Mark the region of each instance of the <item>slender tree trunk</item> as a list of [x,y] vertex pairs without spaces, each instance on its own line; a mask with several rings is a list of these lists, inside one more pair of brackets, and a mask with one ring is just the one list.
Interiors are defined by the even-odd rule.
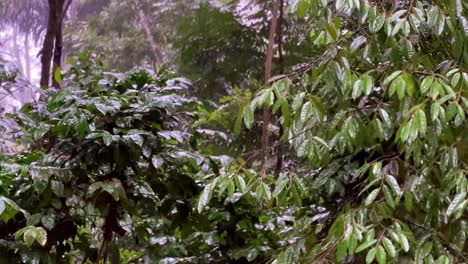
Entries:
[[25,74],[27,78],[30,82],[32,81],[31,74],[31,69],[30,50],[29,35],[30,34],[26,33],[24,43],[24,52],[25,70]]
[[135,6],[138,12],[139,18],[143,28],[145,32],[152,51],[153,64],[161,66],[163,62],[163,56],[161,51],[158,47],[154,38],[152,34],[150,26],[150,22],[140,4],[138,0],[135,0]]
[[[270,28],[269,38],[266,57],[265,68],[265,81],[266,85],[270,85],[269,81],[271,77],[271,73],[273,56],[273,50],[275,41],[275,37],[277,29],[278,12],[282,0],[278,0],[274,3]],[[264,105],[263,110],[263,120],[262,135],[261,158],[262,163],[261,172],[261,177],[264,178],[266,174],[267,168],[268,151],[269,139],[269,133],[268,128],[270,121],[271,115],[269,106]]]
[[[72,0],[68,0],[66,5],[64,0],[49,0],[49,12],[47,29],[41,53],[41,62],[42,66],[40,83],[41,87],[48,87],[51,73],[51,64],[53,59],[52,73],[61,66],[63,43],[62,23],[67,10],[70,5]],[[60,86],[54,78],[52,81],[54,87],[59,88]]]
[[[55,71],[60,70],[62,57],[63,43],[63,35],[62,31],[63,31],[62,21],[64,14],[64,0],[57,0],[57,8],[56,13],[57,11],[58,22],[56,27],[55,38],[55,44],[54,48],[53,59],[52,76],[54,76]],[[55,88],[60,88],[60,85],[54,77],[52,79],[52,86]]]
[[41,72],[40,87],[48,87],[49,85],[51,66],[51,62],[53,54],[54,48],[54,42],[56,34],[59,18],[57,12],[58,0],[48,0],[49,6],[49,10],[47,30],[45,36],[41,53]]
[[[280,8],[279,12],[280,12],[278,24],[277,41],[278,45],[279,61],[280,74],[284,74],[284,59],[283,50],[282,29],[283,19],[284,11],[283,13],[284,5],[284,0],[280,0]],[[281,144],[278,144],[277,149],[277,160],[274,174],[275,178],[278,178],[281,172],[283,165],[283,148]],[[278,125],[280,129],[279,132],[278,138],[278,142],[280,142],[280,140],[283,134],[283,128],[278,119]]]

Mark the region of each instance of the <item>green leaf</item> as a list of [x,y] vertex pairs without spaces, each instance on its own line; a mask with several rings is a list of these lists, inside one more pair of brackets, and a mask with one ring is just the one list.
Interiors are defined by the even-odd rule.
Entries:
[[421,91],[421,93],[425,93],[429,90],[432,85],[434,81],[434,80],[433,76],[428,76],[426,77],[425,77],[420,87]]
[[389,96],[392,96],[396,91],[398,95],[398,97],[401,101],[402,100],[405,94],[406,85],[404,79],[400,77],[397,77],[391,84],[389,90]]
[[463,249],[465,245],[466,239],[466,234],[463,230],[459,230],[455,238],[455,242],[456,246],[460,249]]
[[396,71],[391,74],[384,80],[383,85],[387,85],[391,82],[397,77],[401,75],[402,71]]
[[457,194],[451,202],[446,212],[446,215],[449,216],[453,213],[458,206],[462,203],[465,198],[467,193],[466,192],[462,192],[462,193]]
[[305,98],[305,93],[303,92],[299,93],[295,96],[295,97],[292,104],[292,108],[294,112],[298,110],[300,108],[301,108],[303,101],[304,96]]
[[399,20],[399,22],[398,20],[392,30],[390,35],[393,36],[394,36],[398,33],[402,26],[404,21],[403,20]]
[[446,121],[451,121],[455,116],[458,112],[458,104],[456,102],[452,102],[447,108],[445,118]]
[[374,82],[372,77],[366,74],[363,79],[364,94],[369,95],[371,93],[374,85]]
[[275,188],[272,194],[273,199],[274,198],[278,197],[278,196],[284,189],[288,183],[289,179],[286,177],[279,177],[275,185]]
[[406,73],[401,76],[403,77],[405,84],[405,88],[406,92],[409,96],[413,96],[414,95],[415,85],[413,80],[410,74],[409,74]]
[[350,237],[348,241],[348,250],[350,255],[354,255],[355,251],[356,250],[358,241],[357,242],[357,237],[356,233],[353,233]]
[[200,194],[198,202],[197,207],[198,212],[201,213],[205,207],[209,202],[211,194],[211,185],[209,184],[205,186],[205,187],[201,194]]
[[39,227],[37,227],[35,231],[36,231],[36,240],[41,246],[45,246],[47,242],[47,233],[43,228]]
[[336,258],[337,262],[341,262],[347,255],[347,241],[343,241],[338,244],[336,252]]
[[24,242],[25,242],[27,246],[31,247],[34,242],[35,241],[37,236],[37,232],[36,232],[35,228],[31,228],[25,231],[23,236]]
[[26,231],[32,229],[30,228],[35,228],[32,226],[27,226],[25,227],[20,229],[14,233],[14,236],[15,240],[19,240],[21,237],[22,236],[23,236]]
[[367,39],[363,36],[359,36],[355,38],[351,44],[350,48],[350,52],[354,52],[365,43],[367,42]]
[[398,231],[399,242],[402,249],[406,252],[408,252],[410,248],[409,242],[408,239],[404,233],[400,231]]
[[306,16],[309,5],[308,1],[304,0],[299,0],[299,1],[296,6],[296,13],[298,17],[303,18]]
[[436,103],[435,103],[431,105],[431,117],[432,121],[434,121],[438,118],[439,114],[440,105]]
[[245,106],[243,107],[239,107],[234,125],[233,131],[236,136],[239,136],[241,131],[243,118],[243,111]]
[[48,185],[48,181],[40,179],[38,179],[33,182],[33,186],[36,191],[38,194],[42,194],[46,189]]
[[400,128],[399,133],[401,141],[404,142],[407,140],[410,132],[409,124],[405,124],[401,127]]
[[387,203],[391,208],[395,208],[396,206],[394,198],[391,193],[390,189],[385,185],[383,187],[384,196]]
[[413,212],[414,210],[414,204],[413,195],[409,192],[405,192],[404,195],[405,208],[410,212]]
[[55,225],[55,220],[52,216],[48,215],[41,217],[41,222],[43,226],[49,230],[51,230]]
[[378,246],[377,247],[376,254],[377,260],[379,264],[386,264],[386,260],[387,261],[385,249],[380,245]]
[[376,243],[377,241],[376,239],[373,239],[369,240],[358,246],[355,252],[355,253],[359,253],[364,250]]
[[370,32],[375,33],[379,31],[380,31],[384,24],[385,20],[384,16],[380,14],[378,14],[372,23],[370,27]]
[[5,204],[4,200],[0,198],[0,215],[4,212],[6,207]]
[[[129,140],[138,146],[141,147],[143,146],[144,140],[142,136],[138,134],[128,134],[130,135],[126,135],[123,137],[127,140]],[[104,143],[108,146],[110,145],[109,141],[106,143]],[[112,139],[112,137],[110,141],[111,143]],[[179,137],[175,137],[176,139]]]
[[386,181],[394,192],[395,192],[396,195],[401,195],[401,190],[397,181],[394,176],[387,174],[385,177]]
[[421,134],[423,135],[426,133],[427,127],[426,116],[424,111],[422,110],[418,110],[415,115],[415,121],[417,124],[418,129]]
[[93,195],[98,189],[102,188],[103,184],[102,182],[96,182],[92,184],[88,187],[88,196],[93,196]]
[[306,102],[303,106],[301,111],[300,120],[303,122],[307,121],[307,120],[310,116],[312,113],[312,107],[310,103],[311,102]]
[[451,86],[454,88],[456,88],[459,82],[461,76],[460,73],[459,74],[458,72],[454,74],[451,81]]
[[431,86],[430,91],[430,95],[433,100],[436,100],[440,93],[443,89],[442,85],[438,82],[440,81],[435,80]]
[[110,146],[111,145],[113,140],[112,136],[109,132],[105,131],[102,135],[102,138],[103,142],[106,146]]
[[274,103],[274,92],[270,89],[268,89],[265,96],[265,101],[261,104],[264,105],[265,105],[265,102],[268,106],[272,106]]
[[291,122],[291,115],[290,108],[289,104],[287,100],[284,100],[282,104],[281,105],[281,110],[283,117],[283,128],[288,127],[290,126]]
[[420,254],[422,258],[424,258],[429,255],[432,250],[433,246],[433,242],[431,241],[427,241],[427,243],[426,241],[421,249]]
[[365,205],[367,206],[371,205],[376,198],[379,193],[380,189],[376,189],[372,191],[368,196],[365,201]]
[[363,90],[363,85],[361,84],[363,84],[361,80],[358,80],[354,83],[352,93],[352,97],[353,99],[357,99],[361,94]]
[[244,111],[243,110],[244,123],[247,129],[251,129],[252,128],[254,115],[252,110],[250,106],[245,106]]
[[373,165],[372,169],[372,173],[376,178],[380,178],[382,174],[381,172],[382,170],[382,162],[377,162]]
[[385,236],[382,240],[384,246],[387,252],[390,257],[395,258],[396,256],[396,250],[391,240],[386,237]]
[[51,183],[51,188],[54,194],[58,196],[59,197],[63,197],[64,195],[64,184],[61,182],[54,180],[52,180]]
[[243,176],[241,175],[237,175],[235,178],[236,184],[239,190],[243,193],[246,191],[246,184]]
[[63,79],[62,81],[61,69],[60,67],[56,67],[54,71],[54,78],[56,82],[60,84],[61,82],[62,84]]
[[376,248],[371,248],[373,249],[369,250],[366,256],[366,262],[367,264],[371,264],[374,261],[376,253]]
[[385,124],[387,127],[391,127],[392,125],[392,121],[389,114],[388,113],[385,109],[381,108],[380,107],[379,111],[382,118],[385,123]]
[[405,93],[407,89],[406,82],[403,77],[400,76],[392,82],[391,86],[396,86],[396,90],[399,100],[403,100],[404,96],[405,98]]

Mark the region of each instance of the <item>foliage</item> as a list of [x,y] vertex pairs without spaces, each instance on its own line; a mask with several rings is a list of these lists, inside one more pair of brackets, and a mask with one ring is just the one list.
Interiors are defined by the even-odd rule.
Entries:
[[[268,179],[272,183],[277,182],[277,187],[271,191],[266,183],[258,181],[258,175],[241,159],[237,162],[225,155],[204,156],[193,149],[209,152],[210,136],[224,134],[214,130],[203,129],[200,122],[196,129],[190,128],[195,114],[199,117],[201,104],[184,95],[190,86],[183,78],[176,78],[167,72],[161,72],[156,75],[144,71],[122,74],[104,72],[101,59],[83,54],[71,66],[70,71],[63,75],[56,74],[64,89],[46,91],[44,103],[26,105],[18,112],[3,116],[2,124],[13,124],[8,136],[25,146],[17,154],[0,156],[1,187],[0,191],[1,243],[0,258],[2,262],[12,261],[56,263],[95,263],[106,258],[112,261],[154,263],[241,263],[247,261],[267,261],[280,248],[289,243],[284,240],[291,236],[290,229],[295,225],[308,225],[295,220],[296,209],[287,204],[298,197],[296,188],[303,187],[299,179],[290,184],[288,178]],[[258,211],[266,204],[270,210]]]
[[[244,26],[232,12],[205,5],[166,21],[179,20],[174,47],[179,51],[179,69],[201,83],[199,93],[204,98],[219,98],[223,93],[218,87],[262,87],[255,92],[234,88],[229,96],[222,97],[220,106],[191,97],[194,89],[187,80],[166,71],[132,71],[122,74],[107,72],[104,67],[128,69],[143,63],[144,34],[136,26],[130,1],[113,2],[101,14],[103,19],[91,18],[90,42],[103,37],[88,47],[94,49],[102,45],[105,58],[83,54],[71,61],[69,72],[54,74],[65,89],[44,91],[41,103],[25,105],[18,113],[1,114],[1,138],[18,142],[17,154],[0,154],[0,262],[65,263],[277,263],[466,263],[468,256],[467,234],[468,200],[467,162],[468,60],[468,26],[465,1],[329,1],[295,0],[289,6],[301,20],[286,18],[291,27],[286,55],[293,58],[283,66],[303,60],[288,73],[274,77],[269,85],[261,85],[262,36],[269,14],[258,12],[253,16],[265,16],[258,28]],[[256,112],[266,104],[279,124],[270,126],[282,139],[269,147],[287,146],[295,166],[285,167],[278,177],[258,175],[253,160],[257,151],[258,127]],[[134,60],[114,51],[141,42]],[[258,1],[259,6],[269,6],[269,1]],[[172,28],[169,22],[162,32]],[[309,31],[296,33],[306,26]]]
[[76,21],[65,28],[65,39],[70,53],[77,55],[84,50],[101,54],[113,54],[104,58],[105,63],[113,70],[118,71],[127,71],[131,69],[136,65],[144,65],[150,51],[149,45],[147,44],[143,30],[137,27],[135,23],[136,19],[136,12],[134,11],[132,1],[110,1],[109,5],[104,7],[101,11],[88,16],[87,22]]
[[195,80],[199,88],[203,93],[208,95],[207,98],[215,98],[224,95],[229,86],[238,85],[243,81],[253,78],[261,78],[262,67],[257,67],[264,62],[264,55],[259,48],[262,44],[262,40],[253,29],[243,26],[232,13],[223,11],[206,4],[197,9],[192,16],[189,16],[182,19],[177,26],[177,35],[174,45],[178,52],[180,69],[181,73]]
[[27,35],[31,33],[37,43],[45,31],[47,26],[47,19],[48,9],[47,2],[39,0],[21,0],[17,1],[5,0],[0,3],[0,28],[4,29],[10,27],[18,29],[18,31]]
[[299,0],[295,5],[297,13],[312,23],[312,33],[315,47],[321,50],[323,55],[269,87],[260,90],[244,112],[244,120],[248,128],[252,122],[252,116],[246,114],[265,104],[271,106],[273,111],[281,113],[284,133],[283,141],[290,144],[298,156],[316,170],[308,176],[304,175],[293,177],[305,180],[313,191],[299,200],[307,198],[312,205],[321,205],[320,217],[308,231],[315,239],[303,236],[280,254],[274,263],[300,262],[305,259],[318,261],[355,262],[401,263],[411,259],[419,263],[461,263],[467,260],[466,233],[467,201],[466,152],[466,113],[468,109],[467,87],[468,75],[466,68],[468,61],[466,10],[460,0],[454,5],[437,4],[420,1],[400,2],[396,5],[353,1],[311,1]]
[[[187,125],[190,119],[190,112],[184,112],[185,108],[194,103],[192,99],[174,93],[189,88],[183,79],[168,79],[168,73],[161,73],[153,78],[148,72],[137,72],[125,75],[102,72],[100,60],[90,60],[83,54],[80,59],[64,78],[68,88],[57,91],[50,91],[43,105],[25,105],[22,110],[11,117],[23,131],[19,139],[28,149],[13,156],[5,156],[1,165],[2,195],[0,214],[4,222],[0,236],[3,240],[1,258],[5,259],[54,263],[85,261],[96,262],[99,249],[114,257],[116,245],[125,244],[128,250],[139,250],[143,247],[151,248],[167,242],[158,242],[158,236],[182,234],[171,222],[180,221],[189,217],[195,195],[201,191],[197,181],[211,169],[202,167],[208,160],[196,153],[184,150],[181,146],[188,146],[191,135]],[[169,252],[155,253],[156,256],[164,256]],[[124,237],[112,239],[118,234]],[[23,213],[14,214],[24,209]],[[11,239],[14,233],[16,240]]]

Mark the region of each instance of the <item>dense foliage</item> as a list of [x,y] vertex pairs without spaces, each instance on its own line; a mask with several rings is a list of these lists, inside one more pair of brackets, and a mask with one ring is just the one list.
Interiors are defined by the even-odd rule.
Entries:
[[398,263],[413,259],[418,263],[461,263],[466,261],[467,180],[466,175],[466,112],[468,108],[466,89],[468,78],[466,68],[468,61],[466,10],[460,0],[453,5],[436,4],[420,1],[389,3],[371,3],[359,1],[297,1],[297,13],[314,24],[311,34],[316,48],[323,50],[323,55],[305,66],[305,74],[297,72],[260,91],[250,105],[243,110],[246,126],[252,125],[252,112],[260,105],[267,104],[282,114],[283,140],[291,144],[297,155],[317,170],[312,173],[290,177],[306,179],[312,190],[306,197],[309,203],[321,207],[322,217],[316,221],[311,230],[311,237],[302,237],[285,250],[276,261],[285,258],[287,263],[299,261],[301,255],[320,262],[330,258],[336,261]]
[[[329,1],[295,0],[287,6],[282,22],[289,30],[283,34],[284,48],[277,47],[275,73],[286,72],[261,85],[266,31],[270,14],[258,12],[252,15],[258,19],[249,26],[233,11],[232,2],[222,8],[204,4],[193,6],[178,19],[155,11],[156,5],[142,1],[145,10],[166,19],[154,34],[175,31],[161,43],[175,41],[163,49],[167,60],[174,51],[174,62],[179,70],[193,79],[194,85],[165,68],[149,64],[147,36],[138,23],[137,11],[132,1],[111,1],[76,34],[67,33],[75,54],[79,49],[98,50],[103,57],[87,52],[68,60],[67,70],[55,71],[54,78],[63,88],[41,90],[39,102],[25,105],[17,112],[1,112],[0,197],[0,263],[27,263],[437,263],[467,263],[468,205],[468,140],[466,115],[468,111],[468,27],[466,3],[462,1]],[[267,105],[272,114],[269,174],[261,176],[258,168],[260,119],[257,112]],[[16,82],[13,72],[0,72],[0,86],[8,90]],[[278,176],[273,173],[280,146],[284,152],[284,164]],[[259,1],[258,6],[269,9],[269,1]],[[172,7],[185,4],[175,0],[168,0]],[[128,71],[124,73],[112,73],[108,68]],[[218,104],[202,100],[221,98]],[[137,45],[132,58],[125,55]],[[146,67],[154,70],[129,70]]]

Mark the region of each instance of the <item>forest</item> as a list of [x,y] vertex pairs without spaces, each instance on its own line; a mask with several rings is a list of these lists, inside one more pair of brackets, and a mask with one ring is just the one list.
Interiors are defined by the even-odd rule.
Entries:
[[0,264],[120,264],[182,263],[361,264],[445,264],[468,263],[468,33],[468,1],[457,0],[0,0]]

